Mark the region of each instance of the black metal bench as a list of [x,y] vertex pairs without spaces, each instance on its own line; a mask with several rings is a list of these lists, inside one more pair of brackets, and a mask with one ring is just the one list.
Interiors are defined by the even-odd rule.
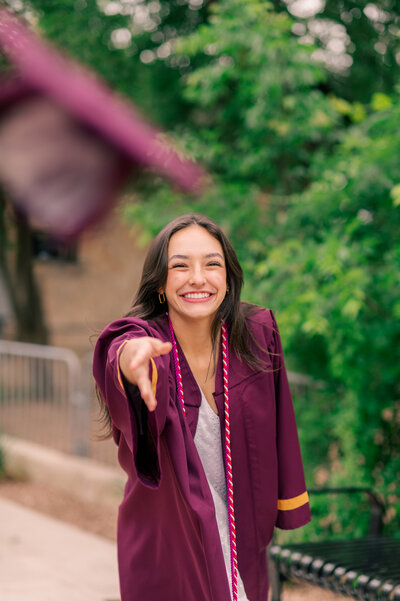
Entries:
[[310,542],[283,546],[272,543],[269,550],[271,590],[271,601],[280,601],[281,585],[284,580],[301,580],[340,593],[345,596],[365,601],[400,601],[400,541],[381,536],[384,511],[383,502],[369,489],[351,487],[345,488],[310,490],[310,497],[314,494],[363,492],[368,495],[371,512],[369,536],[363,538],[341,541],[332,541]]

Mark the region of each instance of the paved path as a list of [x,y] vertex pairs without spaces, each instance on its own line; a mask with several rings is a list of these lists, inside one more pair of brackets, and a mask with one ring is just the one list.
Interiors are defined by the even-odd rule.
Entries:
[[115,544],[102,538],[38,513],[7,500],[0,498],[0,601],[119,601],[116,549]]

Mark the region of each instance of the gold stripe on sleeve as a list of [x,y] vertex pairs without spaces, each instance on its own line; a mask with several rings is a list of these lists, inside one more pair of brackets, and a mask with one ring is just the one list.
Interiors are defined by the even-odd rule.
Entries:
[[124,346],[128,341],[129,340],[124,340],[118,348],[117,350],[116,357],[117,369],[117,373],[118,381],[120,385],[122,391],[125,393],[125,392],[122,380],[120,367],[119,360],[119,356]]
[[158,377],[158,373],[156,365],[154,360],[151,356],[150,359],[152,367],[152,381],[151,383],[152,387],[152,391],[154,395],[154,398],[156,395],[156,389]]
[[284,511],[296,509],[306,504],[309,500],[308,494],[309,493],[305,492],[300,495],[289,499],[278,499],[278,510]]

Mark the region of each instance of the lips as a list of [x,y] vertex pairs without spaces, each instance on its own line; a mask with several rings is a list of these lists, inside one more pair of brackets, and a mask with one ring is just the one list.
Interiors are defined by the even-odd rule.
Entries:
[[180,295],[184,298],[190,300],[203,300],[211,297],[213,294],[209,292],[190,292]]

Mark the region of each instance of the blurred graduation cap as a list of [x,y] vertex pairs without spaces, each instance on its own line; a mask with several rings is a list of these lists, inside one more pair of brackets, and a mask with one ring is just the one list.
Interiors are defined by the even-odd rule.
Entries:
[[34,225],[65,241],[75,237],[86,227],[97,220],[109,209],[130,173],[137,168],[150,168],[167,177],[185,191],[191,193],[199,191],[204,181],[204,172],[193,163],[182,156],[166,141],[165,136],[147,123],[130,104],[110,91],[92,72],[69,60],[39,39],[12,14],[0,7],[0,48],[14,67],[16,74],[3,76],[0,80],[0,179],[8,189],[17,211],[27,216]]

